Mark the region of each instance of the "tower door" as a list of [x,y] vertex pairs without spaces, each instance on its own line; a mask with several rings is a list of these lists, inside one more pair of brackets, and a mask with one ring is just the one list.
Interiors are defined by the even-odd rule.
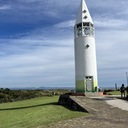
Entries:
[[93,85],[93,77],[92,76],[88,76],[87,78],[86,76],[86,90],[88,91],[92,91]]

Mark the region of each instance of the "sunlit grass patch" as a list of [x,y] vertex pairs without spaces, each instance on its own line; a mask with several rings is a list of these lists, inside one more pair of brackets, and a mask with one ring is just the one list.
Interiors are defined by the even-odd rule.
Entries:
[[20,101],[16,102],[6,103],[0,104],[0,128],[34,128],[38,126],[45,125],[59,121],[63,120],[78,117],[87,115],[85,114],[87,113],[73,111],[69,110],[64,107],[57,105],[58,97],[56,96],[54,97],[41,97],[28,100]]

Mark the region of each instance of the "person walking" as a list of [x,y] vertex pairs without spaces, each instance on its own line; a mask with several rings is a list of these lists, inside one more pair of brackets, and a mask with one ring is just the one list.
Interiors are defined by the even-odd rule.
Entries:
[[121,95],[121,99],[124,95],[125,98],[125,87],[123,83],[120,89]]

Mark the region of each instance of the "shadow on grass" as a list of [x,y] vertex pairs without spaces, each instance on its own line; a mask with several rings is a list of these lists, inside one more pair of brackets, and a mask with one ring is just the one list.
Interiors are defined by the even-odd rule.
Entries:
[[13,110],[18,110],[22,109],[33,108],[43,106],[54,105],[58,105],[58,103],[57,102],[53,102],[51,103],[41,104],[29,106],[18,107],[10,108],[4,108],[0,109],[0,111]]

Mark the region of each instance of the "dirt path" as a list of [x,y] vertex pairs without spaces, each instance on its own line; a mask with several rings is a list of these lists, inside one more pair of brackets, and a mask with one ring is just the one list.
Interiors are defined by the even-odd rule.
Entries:
[[[116,107],[111,106],[106,103],[106,99],[100,99],[94,98],[93,99],[89,98],[81,97],[82,98],[78,98],[79,101],[80,99],[82,103],[85,103],[85,106],[89,106],[90,107],[94,110],[92,115],[88,117],[84,117],[72,119],[61,121],[55,124],[51,124],[46,127],[47,126],[42,126],[38,128],[127,128],[128,126],[128,111],[122,110]],[[107,99],[108,100],[113,100],[111,99]]]

